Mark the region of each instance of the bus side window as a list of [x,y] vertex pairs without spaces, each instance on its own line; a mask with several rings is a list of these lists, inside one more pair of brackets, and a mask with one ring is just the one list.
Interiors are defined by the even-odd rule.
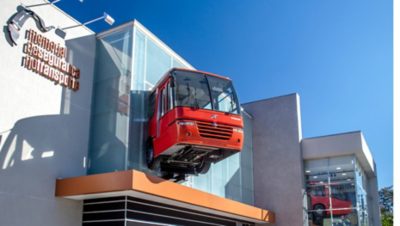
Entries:
[[162,117],[163,113],[163,90],[161,90],[159,91],[158,100],[158,119]]
[[154,91],[149,95],[148,104],[148,119],[149,119],[153,116],[155,108],[155,91]]
[[164,101],[163,105],[164,109],[163,110],[163,115],[164,115],[166,114],[168,110],[167,109],[168,101],[167,97],[168,99],[167,92],[167,86],[165,86],[163,92],[163,103]]
[[167,112],[173,109],[173,97],[171,83],[168,83],[167,90],[168,103],[167,106]]
[[160,118],[166,113],[167,95],[167,91],[166,87],[162,89],[160,96],[160,103],[159,101],[160,105],[158,106],[160,106],[159,111],[160,109]]

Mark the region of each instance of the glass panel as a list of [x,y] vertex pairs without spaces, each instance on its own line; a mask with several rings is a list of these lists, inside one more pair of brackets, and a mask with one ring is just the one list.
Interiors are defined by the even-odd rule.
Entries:
[[173,90],[171,86],[171,83],[168,83],[167,90],[168,88],[168,104],[167,111],[172,110],[174,107]]
[[164,51],[154,43],[148,39],[147,38],[146,53],[146,82],[155,85],[158,81],[171,67],[171,56],[170,56]]
[[150,111],[155,110],[149,108],[149,103],[152,102],[154,107],[155,99],[149,100],[149,91],[154,85],[146,83],[146,57],[147,37],[142,33],[137,30],[137,28],[134,28],[134,60],[132,68],[133,74],[131,92],[131,116],[129,132],[130,141],[128,156],[128,169],[132,169],[132,168],[145,171],[147,168],[144,151],[145,152],[147,137],[147,118]]
[[233,87],[231,81],[211,76],[207,76],[209,83],[210,88],[213,101],[213,109],[219,111],[227,112],[237,114],[239,114],[239,106],[237,101],[235,92]]
[[188,182],[185,182],[184,185],[217,195],[223,197],[229,198],[234,200],[252,205],[254,204],[254,195],[252,153],[252,119],[247,114],[243,114],[244,122],[244,145],[241,152],[212,165],[208,173],[204,175],[195,176],[191,176]]
[[146,117],[151,118],[153,116],[155,109],[155,103],[156,99],[155,95],[155,91],[153,91],[150,95],[148,99],[148,116]]
[[357,199],[357,205],[359,213],[359,218],[360,226],[368,226],[369,224],[368,214],[367,195],[367,178],[364,172],[359,164],[357,162],[356,167],[356,179]]
[[148,128],[147,123],[147,119],[149,108],[148,109],[149,98],[150,92],[142,90],[131,90],[131,106],[130,111],[131,115],[130,120],[129,136],[130,144],[129,142],[128,163],[128,169],[137,169],[143,171],[147,171],[147,166],[145,156],[146,145],[147,139],[147,130]]
[[176,86],[176,98],[177,106],[185,106],[206,109],[213,109],[217,111],[229,112],[230,113],[239,114],[239,106],[234,89],[232,85],[231,81],[212,76],[206,76],[200,73],[184,71],[175,71],[174,74]]
[[135,39],[134,48],[134,58],[133,73],[132,86],[132,90],[149,90],[146,86],[145,79],[146,75],[145,71],[146,65],[146,45],[147,41],[145,35],[140,32],[137,31],[137,29],[134,29],[134,41]]
[[131,57],[132,40],[131,39],[131,28],[125,30],[114,33],[102,38],[97,42],[96,63],[96,75],[94,78],[96,82],[113,77],[113,78],[117,77],[118,79],[122,75],[130,75]]
[[132,28],[127,28],[109,35],[102,38],[97,42],[96,67],[96,75],[94,79],[90,142],[89,151],[89,156],[88,173],[100,173],[126,169],[126,161],[125,161],[128,145],[128,134],[130,98],[130,90],[131,70],[130,72],[132,49]]
[[176,100],[177,106],[183,106],[199,108],[204,109],[211,109],[211,101],[210,94],[206,78],[203,74],[191,72],[183,71],[175,71],[174,74],[176,86],[175,85]]
[[[161,47],[143,32],[139,27],[135,27],[134,32],[134,60],[132,68],[133,74],[131,92],[130,125],[129,136],[130,138],[128,158],[128,169],[136,169],[147,172],[151,172],[147,167],[145,157],[146,144],[148,139],[147,134],[149,113],[153,110],[149,105],[149,100],[150,92],[154,86],[168,70],[172,68],[174,63],[179,61],[170,55]],[[184,64],[179,66],[185,68]]]
[[167,101],[167,89],[165,88],[161,90],[162,94],[160,100],[160,105],[159,103],[160,109],[159,111],[160,113],[161,118],[166,112],[167,106],[166,107]]
[[354,180],[355,173],[354,156],[346,156],[344,157],[339,157],[315,160],[310,160],[305,162],[306,185],[307,191],[310,225],[320,226],[347,225],[358,225],[355,185]]
[[[149,104],[153,99],[149,99],[151,89],[170,68],[175,67],[185,68],[186,66],[167,52],[137,27],[133,29],[129,28],[112,33],[98,40],[96,62],[96,72],[94,88],[91,132],[89,173],[97,173],[128,169],[136,169],[153,174],[146,166],[145,154],[148,128],[147,122],[150,109]],[[249,204],[254,204],[253,190],[252,141],[252,120],[248,115],[244,115],[244,148],[240,153],[213,165],[207,174],[190,177],[184,185]],[[218,109],[227,110],[232,107],[229,99],[224,98],[227,89],[224,85],[222,92],[214,90],[218,105]],[[211,98],[208,94],[207,103],[203,103],[204,107],[211,109]],[[205,92],[210,92],[207,84]],[[229,89],[228,94],[233,93]]]

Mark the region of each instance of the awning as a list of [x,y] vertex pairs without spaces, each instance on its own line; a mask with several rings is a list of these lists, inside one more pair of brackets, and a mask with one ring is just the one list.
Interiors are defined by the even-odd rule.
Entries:
[[273,212],[235,201],[214,195],[175,183],[135,170],[123,171],[92,175],[61,179],[57,179],[55,196],[64,198],[78,200],[123,196],[128,196],[179,207],[202,212],[255,223],[274,223],[275,217]]

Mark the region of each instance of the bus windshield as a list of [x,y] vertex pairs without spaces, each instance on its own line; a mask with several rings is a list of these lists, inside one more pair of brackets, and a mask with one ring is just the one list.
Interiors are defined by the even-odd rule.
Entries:
[[184,106],[202,109],[206,109],[225,112],[235,114],[240,114],[238,101],[237,100],[235,91],[230,80],[219,78],[217,77],[189,71],[174,71],[175,89],[175,94],[176,106]]

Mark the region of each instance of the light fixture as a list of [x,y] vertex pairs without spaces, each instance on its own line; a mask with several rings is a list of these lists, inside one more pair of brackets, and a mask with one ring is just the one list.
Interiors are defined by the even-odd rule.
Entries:
[[109,24],[110,26],[113,25],[113,24],[115,21],[109,14],[105,13],[104,12],[104,16],[103,14],[105,22]]
[[336,170],[341,170],[341,167],[337,167]]
[[56,0],[51,2],[50,3],[50,4],[54,4],[62,0]]
[[317,176],[313,176],[313,179],[319,178]]
[[[54,4],[62,0],[55,0],[51,2],[50,3],[50,4]],[[83,3],[84,0],[79,0],[79,2]]]
[[115,20],[110,15],[105,12],[104,11],[103,16],[102,16],[86,22],[81,24],[71,26],[62,28],[57,28],[55,33],[63,38],[65,38],[66,34],[65,30],[81,26],[85,26],[89,24],[93,23],[100,20],[104,20],[106,23],[110,25],[110,26],[114,24]]
[[[24,7],[29,8],[37,7],[40,6],[49,5],[53,5],[61,1],[62,0],[54,0],[54,1],[42,3],[30,5],[24,5]],[[83,3],[84,0],[79,0],[79,2]]]
[[[110,25],[112,25],[115,21],[111,16],[106,13],[103,13],[103,16],[100,17],[82,24],[72,26],[64,28],[56,28],[55,31],[56,35],[60,36],[61,38],[65,38],[66,34],[67,33],[63,30],[67,29],[84,25],[95,22],[95,21],[103,19]],[[53,5],[61,1],[62,0],[54,0],[54,1],[37,4],[31,5],[25,5],[21,4],[22,7],[28,9],[26,8],[31,8],[40,6],[49,5]],[[79,0],[80,3],[83,3],[84,0]],[[52,27],[54,28],[53,25]]]
[[347,174],[346,173],[342,173],[342,176],[346,176]]
[[85,26],[89,24],[93,23],[100,20],[104,20],[107,24],[112,25],[115,21],[110,15],[105,12],[104,11],[103,16],[102,16],[86,22],[78,25],[68,26],[70,27],[60,28],[63,30],[71,29],[72,28],[81,26]]
[[309,170],[304,171],[307,173],[311,173],[311,171]]

